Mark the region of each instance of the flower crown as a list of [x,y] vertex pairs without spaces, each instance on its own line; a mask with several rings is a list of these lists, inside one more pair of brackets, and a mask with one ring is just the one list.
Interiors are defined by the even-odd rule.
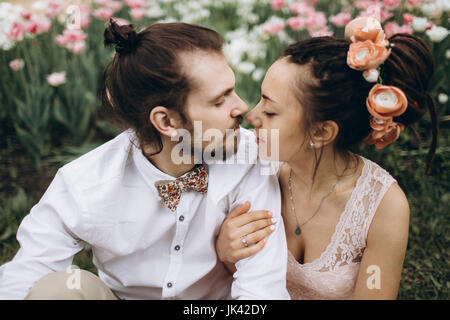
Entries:
[[366,105],[368,110],[371,115],[370,124],[372,131],[363,141],[370,145],[375,145],[377,149],[382,149],[391,143],[397,140],[401,132],[405,129],[405,125],[393,121],[393,117],[399,116],[407,110],[408,102],[405,93],[397,87],[393,86],[383,85],[381,75],[381,66],[391,53],[391,46],[387,39],[379,21],[371,17],[361,17],[353,20],[348,23],[345,29],[345,39],[352,41],[347,56],[347,63],[350,68],[363,72],[363,76],[366,81],[376,83],[370,91],[366,101]]

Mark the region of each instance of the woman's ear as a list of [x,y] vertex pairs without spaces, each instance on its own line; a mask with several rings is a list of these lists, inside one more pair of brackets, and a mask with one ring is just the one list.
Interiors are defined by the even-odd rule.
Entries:
[[173,112],[165,107],[161,106],[155,106],[151,111],[149,117],[150,122],[160,134],[166,136],[170,138],[176,136],[177,134],[176,124],[176,120],[173,116]]
[[339,132],[339,126],[335,121],[329,120],[317,124],[313,130],[313,134],[311,135],[312,139],[311,143],[313,143],[315,148],[321,148],[329,144],[334,141]]

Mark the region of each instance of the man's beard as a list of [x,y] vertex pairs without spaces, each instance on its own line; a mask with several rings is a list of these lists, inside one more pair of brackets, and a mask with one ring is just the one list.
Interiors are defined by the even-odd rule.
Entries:
[[191,140],[190,151],[194,158],[194,163],[211,163],[217,161],[225,161],[235,155],[238,150],[240,139],[240,131],[235,129],[240,127],[243,120],[243,116],[238,116],[235,123],[231,128],[227,129],[222,140],[218,142],[214,140],[209,142],[205,145],[203,143],[203,132],[202,135],[202,141],[196,143],[192,137],[195,137],[193,127],[191,122],[186,129],[191,133]]

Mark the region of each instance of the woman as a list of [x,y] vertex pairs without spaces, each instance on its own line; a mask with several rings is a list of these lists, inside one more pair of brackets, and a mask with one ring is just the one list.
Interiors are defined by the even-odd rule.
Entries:
[[[363,141],[380,149],[395,141],[403,130],[418,120],[428,110],[431,114],[433,129],[433,141],[428,160],[429,165],[436,146],[437,125],[434,101],[426,91],[433,69],[432,55],[420,39],[412,35],[398,34],[387,40],[378,21],[370,18],[360,18],[352,21],[346,28],[346,40],[327,37],[313,38],[290,45],[268,71],[261,87],[261,101],[247,116],[247,121],[255,127],[260,149],[270,150],[276,141],[259,134],[264,130],[279,129],[279,161],[283,164],[278,172],[282,195],[282,214],[289,252],[287,272],[287,287],[292,299],[395,299],[397,295],[407,243],[409,224],[409,206],[405,195],[393,177],[375,163],[351,152],[350,148]],[[253,212],[238,214],[249,209],[246,203],[247,208],[240,208],[228,216],[221,229],[216,245],[218,256],[232,270],[235,262],[251,255],[260,250],[271,231],[269,219],[261,219]]]

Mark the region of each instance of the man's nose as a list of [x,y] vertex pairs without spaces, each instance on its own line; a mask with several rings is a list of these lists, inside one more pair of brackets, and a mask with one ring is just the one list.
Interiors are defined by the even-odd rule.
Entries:
[[237,97],[237,101],[235,106],[232,110],[231,112],[231,116],[234,118],[242,115],[246,113],[249,109],[247,104],[238,96]]

